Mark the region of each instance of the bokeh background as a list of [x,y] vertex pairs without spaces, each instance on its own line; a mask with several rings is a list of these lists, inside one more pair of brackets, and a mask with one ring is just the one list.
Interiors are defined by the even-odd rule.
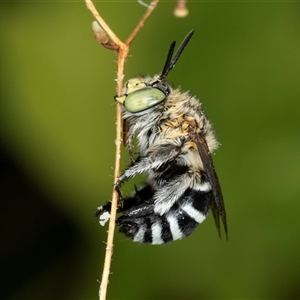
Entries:
[[[170,43],[174,40],[180,42],[190,29],[195,29],[195,34],[168,78],[169,82],[198,96],[201,100],[206,113],[213,123],[222,145],[214,158],[224,195],[228,217],[229,241],[219,239],[211,215],[189,238],[163,246],[146,246],[133,243],[120,234],[116,234],[114,251],[108,295],[110,299],[299,299],[300,295],[300,98],[300,4],[295,2],[249,1],[244,2],[210,1],[188,1],[189,16],[183,19],[174,18],[173,11],[176,4],[172,1],[162,1],[133,42],[125,71],[126,79],[140,73],[156,74],[162,69]],[[92,216],[96,208],[111,198],[114,157],[116,54],[105,49],[94,40],[91,30],[92,16],[82,1],[0,1],[1,54],[0,59],[0,80],[1,218],[1,299],[97,299],[98,287],[102,271],[107,227],[102,228]],[[96,6],[104,18],[121,39],[125,40],[146,9],[136,1],[97,1]],[[122,159],[123,169],[129,163],[128,154],[124,148]]]

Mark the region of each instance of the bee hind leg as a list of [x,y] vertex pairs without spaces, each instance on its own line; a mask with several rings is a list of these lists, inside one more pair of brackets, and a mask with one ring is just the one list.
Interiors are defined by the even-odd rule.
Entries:
[[[123,199],[121,194],[120,191],[116,191],[119,193],[119,202],[117,208],[117,212],[127,212],[127,215],[131,215],[130,211],[136,211],[138,206],[144,206],[140,204],[147,202],[150,203],[154,193],[150,185],[144,185],[144,186],[137,188],[135,188],[135,192],[130,196],[126,198]],[[102,226],[106,223],[110,216],[109,212],[111,211],[111,201],[110,201],[105,204],[105,205],[98,207],[94,215],[95,217],[99,219],[99,221]]]
[[162,215],[155,213],[155,205],[153,201],[149,200],[149,203],[146,202],[137,207],[134,207],[124,212],[122,216],[118,218],[117,223],[120,227],[119,231],[135,242],[153,244],[162,244],[183,238],[189,235],[195,230],[198,225],[204,221],[208,213],[212,199],[212,191],[204,192],[190,188],[183,193],[172,206],[170,210]]

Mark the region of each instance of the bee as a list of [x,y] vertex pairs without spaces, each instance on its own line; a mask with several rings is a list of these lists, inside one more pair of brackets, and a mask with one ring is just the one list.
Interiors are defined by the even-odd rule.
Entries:
[[[173,57],[176,42],[174,41],[170,46],[166,61],[161,73],[153,77],[147,76],[140,76],[128,80],[121,96],[115,98],[122,106],[123,119],[127,121],[129,125],[127,144],[131,154],[132,150],[133,138],[136,137],[139,151],[138,156],[119,178],[116,183],[115,188],[119,195],[118,212],[123,214],[117,218],[116,222],[119,227],[119,231],[135,242],[153,244],[162,244],[181,239],[191,234],[195,229],[206,217],[211,208],[216,226],[220,236],[220,218],[223,224],[225,232],[227,237],[227,230],[226,215],[222,193],[216,172],[212,161],[211,154],[219,145],[211,124],[205,115],[197,98],[189,93],[173,88],[165,79],[169,72],[174,66],[193,34],[193,30],[187,34]],[[143,173],[147,175],[147,180],[145,184],[135,189],[131,196],[123,199],[120,189],[122,184],[129,179]],[[107,204],[98,208],[95,214],[103,225],[107,220],[111,206],[110,201]]]

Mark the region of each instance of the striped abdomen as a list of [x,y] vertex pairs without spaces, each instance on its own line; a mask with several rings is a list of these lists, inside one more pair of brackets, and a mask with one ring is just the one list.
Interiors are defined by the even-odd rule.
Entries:
[[[161,244],[184,238],[193,232],[198,225],[206,218],[210,205],[212,196],[211,192],[203,192],[191,189],[188,189],[184,194],[171,208],[167,213],[160,215],[154,213],[154,203],[149,199],[141,204],[124,212],[122,216],[118,218],[117,223],[120,227],[120,231],[130,238],[137,242],[155,244]],[[128,199],[125,199],[125,204],[129,199],[129,202],[139,202],[140,193],[143,193],[143,190],[138,192]],[[147,185],[145,189],[150,188]]]

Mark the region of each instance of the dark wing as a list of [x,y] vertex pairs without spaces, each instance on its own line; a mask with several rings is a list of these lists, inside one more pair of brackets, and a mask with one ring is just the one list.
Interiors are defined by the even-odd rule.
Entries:
[[222,193],[218,178],[214,168],[213,162],[205,138],[201,134],[194,132],[190,132],[190,136],[192,140],[197,146],[205,171],[208,180],[210,184],[212,189],[213,199],[211,207],[220,238],[221,237],[220,228],[220,217],[224,226],[226,237],[228,240],[228,235],[225,208]]

